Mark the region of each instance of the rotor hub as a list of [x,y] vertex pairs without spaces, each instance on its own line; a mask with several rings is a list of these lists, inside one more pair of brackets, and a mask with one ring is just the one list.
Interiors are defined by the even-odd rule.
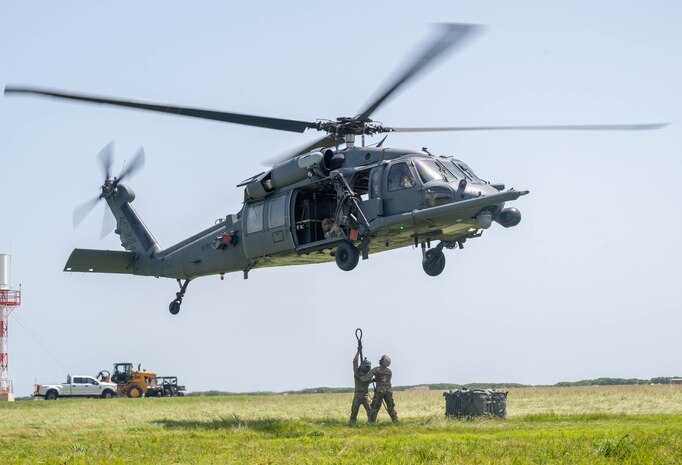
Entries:
[[373,135],[379,133],[390,132],[394,130],[384,127],[381,123],[375,122],[368,118],[363,119],[348,117],[339,117],[334,121],[328,120],[318,121],[316,129],[335,136],[340,139],[347,135]]
[[101,187],[101,191],[100,198],[103,199],[107,198],[114,194],[119,182],[119,178],[113,177],[115,178],[105,180],[104,184]]

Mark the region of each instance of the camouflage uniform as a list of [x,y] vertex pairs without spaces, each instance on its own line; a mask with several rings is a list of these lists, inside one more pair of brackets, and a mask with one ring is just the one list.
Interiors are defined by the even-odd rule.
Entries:
[[370,408],[370,422],[375,422],[383,400],[385,403],[387,411],[390,417],[393,422],[398,422],[398,418],[394,402],[391,382],[392,372],[388,367],[390,364],[390,358],[384,355],[379,362],[380,366],[373,369],[367,374],[362,376],[360,380],[368,382],[374,377],[376,384],[374,395]]
[[351,412],[349,423],[351,425],[355,424],[357,417],[360,405],[364,406],[369,420],[370,416],[370,404],[371,400],[368,392],[370,380],[366,381],[362,381],[361,378],[365,373],[360,370],[359,359],[360,354],[358,350],[353,360],[353,368],[355,387],[354,395],[352,403]]

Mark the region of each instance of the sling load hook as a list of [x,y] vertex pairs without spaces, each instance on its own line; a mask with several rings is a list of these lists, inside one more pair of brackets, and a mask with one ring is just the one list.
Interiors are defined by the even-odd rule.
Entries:
[[358,350],[360,354],[360,357],[361,363],[364,359],[362,349],[362,341],[363,333],[361,328],[357,328],[355,331],[355,336],[358,342]]

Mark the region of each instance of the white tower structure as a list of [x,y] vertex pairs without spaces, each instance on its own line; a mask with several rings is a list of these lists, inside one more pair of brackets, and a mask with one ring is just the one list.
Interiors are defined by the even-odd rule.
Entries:
[[10,275],[10,256],[6,254],[0,254],[0,401],[13,401],[14,399],[12,383],[8,376],[8,319],[9,315],[21,302],[21,290],[11,290],[9,285]]

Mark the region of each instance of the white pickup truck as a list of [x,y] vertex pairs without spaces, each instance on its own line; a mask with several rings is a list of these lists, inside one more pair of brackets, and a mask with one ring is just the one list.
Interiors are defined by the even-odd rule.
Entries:
[[36,384],[33,396],[43,397],[47,400],[55,400],[59,397],[99,397],[107,399],[115,396],[117,392],[117,385],[114,383],[104,382],[100,381],[93,377],[84,375],[77,375],[73,377],[69,375],[65,384]]

